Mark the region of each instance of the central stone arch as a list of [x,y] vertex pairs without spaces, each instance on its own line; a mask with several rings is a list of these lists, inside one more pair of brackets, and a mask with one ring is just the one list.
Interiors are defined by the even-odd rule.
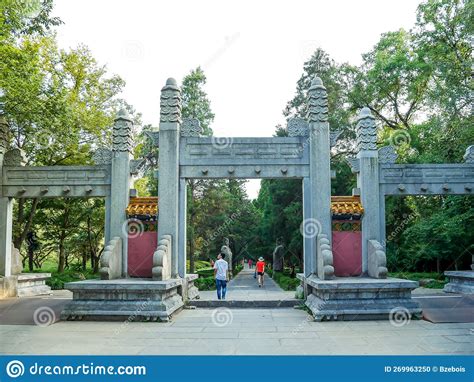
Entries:
[[[301,179],[303,190],[303,230],[312,230],[316,234],[304,235],[304,274],[308,276],[319,272],[316,257],[316,242],[318,234],[326,234],[330,244],[331,236],[331,184],[330,157],[331,137],[328,120],[327,93],[320,78],[315,77],[309,90],[308,111],[308,119],[294,118],[288,122],[288,137],[251,138],[217,137],[202,137],[199,121],[193,119],[181,120],[181,94],[175,80],[170,78],[162,90],[161,98],[160,128],[155,139],[159,145],[159,213],[158,223],[159,241],[166,245],[159,254],[155,253],[154,260],[154,277],[159,279],[186,277],[186,179]],[[319,267],[332,276],[332,261],[328,264],[321,263]],[[169,262],[169,273],[165,270]]]

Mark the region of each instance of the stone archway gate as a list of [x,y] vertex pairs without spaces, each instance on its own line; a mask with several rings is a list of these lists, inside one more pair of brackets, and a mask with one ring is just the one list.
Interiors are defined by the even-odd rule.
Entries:
[[181,121],[181,100],[180,91],[174,79],[169,79],[161,94],[160,132],[155,135],[155,143],[159,145],[159,210],[158,229],[160,240],[164,245],[161,252],[155,254],[153,276],[159,279],[186,277],[186,180],[194,178],[207,179],[244,179],[261,178],[284,179],[301,179],[303,190],[303,217],[305,224],[303,228],[314,232],[304,237],[304,272],[306,276],[316,272],[318,267],[315,256],[317,234],[325,234],[331,241],[331,222],[330,203],[331,191],[330,148],[337,138],[338,133],[330,133],[328,119],[327,92],[320,79],[316,78],[309,89],[308,120],[297,118],[290,120],[288,126],[289,137],[253,138],[221,138],[200,136],[201,131],[198,120],[192,119]]

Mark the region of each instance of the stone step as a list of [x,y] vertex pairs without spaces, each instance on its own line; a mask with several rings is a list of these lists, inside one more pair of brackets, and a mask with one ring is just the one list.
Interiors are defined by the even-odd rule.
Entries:
[[250,309],[255,308],[290,308],[303,305],[305,301],[298,299],[289,299],[285,300],[192,300],[187,303],[188,306],[194,306],[198,308],[217,308],[221,307],[232,308],[246,308]]

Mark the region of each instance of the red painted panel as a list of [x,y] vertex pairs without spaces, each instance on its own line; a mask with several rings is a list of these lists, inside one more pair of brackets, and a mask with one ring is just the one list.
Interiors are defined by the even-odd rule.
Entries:
[[142,233],[135,237],[132,235],[128,239],[128,274],[132,277],[141,277],[152,278],[153,256],[157,246],[157,231],[143,232]]
[[361,240],[361,232],[345,231],[333,231],[332,234],[333,260],[335,272],[335,275],[340,277],[353,276],[359,276],[362,272]]

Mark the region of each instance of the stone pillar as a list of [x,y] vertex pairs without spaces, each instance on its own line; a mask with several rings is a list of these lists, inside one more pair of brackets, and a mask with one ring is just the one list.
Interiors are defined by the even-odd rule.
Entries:
[[[328,118],[328,108],[327,91],[319,77],[315,77],[308,92],[309,97],[308,104],[308,118],[310,129],[310,175],[311,191],[312,197],[311,202],[312,218],[317,220],[316,224],[320,227],[320,233],[327,235],[329,240],[332,241],[331,224],[331,183],[330,160],[330,138]],[[312,272],[316,272],[315,268]]]
[[[118,114],[114,124],[113,131],[112,159],[111,170],[111,183],[110,212],[106,215],[110,216],[110,224],[105,226],[109,229],[108,234],[110,238],[118,237],[122,237],[122,276],[127,278],[128,234],[126,212],[125,212],[129,202],[129,192],[131,179],[130,172],[130,162],[133,142],[132,137],[132,133],[133,123],[126,111],[122,109]],[[106,200],[106,209],[108,206],[108,200]]]
[[360,170],[357,177],[357,181],[361,196],[361,202],[364,209],[364,214],[362,218],[362,270],[365,275],[368,271],[368,240],[374,240],[381,241],[380,217],[379,214],[380,209],[379,188],[379,169],[377,145],[377,133],[374,119],[369,108],[364,108],[360,111],[356,128],[357,138],[357,147]]
[[187,184],[186,179],[180,179],[179,182],[179,240],[178,257],[179,255],[178,264],[178,271],[179,277],[184,278],[186,275],[186,243],[187,211]]
[[8,147],[8,141],[9,127],[4,115],[0,112],[0,276],[11,276],[12,236],[12,211],[13,211],[11,198],[1,196],[2,179],[3,159]]
[[175,278],[179,276],[178,263],[179,265],[178,253],[179,245],[178,240],[179,234],[178,230],[179,206],[179,131],[181,120],[181,94],[176,82],[173,78],[169,78],[161,91],[160,117],[159,134],[159,177],[158,192],[159,202],[158,234],[160,239],[164,235],[169,235],[171,239],[171,277]]
[[[304,260],[303,264],[304,268],[304,273],[305,277],[309,277],[312,273],[316,273],[316,262],[314,256],[316,252],[316,248],[315,243],[316,237],[312,235],[304,235],[303,240],[303,254]],[[312,217],[311,204],[311,200],[312,196],[311,189],[311,182],[310,178],[306,177],[303,180],[303,217],[304,221],[308,221]]]

